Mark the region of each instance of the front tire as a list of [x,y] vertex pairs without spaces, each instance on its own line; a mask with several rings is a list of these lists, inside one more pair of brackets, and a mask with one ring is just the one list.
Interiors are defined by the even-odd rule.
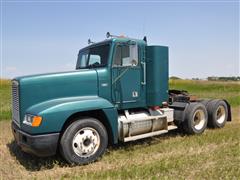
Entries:
[[207,111],[204,105],[200,103],[190,103],[185,112],[184,117],[183,127],[184,131],[188,134],[199,134],[203,133],[207,126],[208,118],[208,116]]
[[96,119],[92,118],[87,118],[83,119],[80,119],[75,121],[67,127],[62,136],[60,143],[61,153],[64,158],[68,163],[73,164],[79,164],[77,165],[87,164],[96,161],[105,151],[107,147],[108,143],[108,137],[107,132],[103,124]]

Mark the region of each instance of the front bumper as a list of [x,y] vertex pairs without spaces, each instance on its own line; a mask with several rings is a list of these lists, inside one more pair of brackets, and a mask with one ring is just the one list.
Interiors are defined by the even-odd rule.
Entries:
[[12,123],[12,130],[16,143],[20,146],[23,151],[28,153],[33,154],[40,157],[52,156],[52,155],[56,154],[57,147],[58,145],[59,133],[55,133],[40,135],[31,135],[20,130],[18,126],[13,122]]

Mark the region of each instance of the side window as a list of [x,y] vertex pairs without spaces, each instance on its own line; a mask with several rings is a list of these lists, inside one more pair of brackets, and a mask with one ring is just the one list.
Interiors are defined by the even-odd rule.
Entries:
[[138,64],[138,46],[136,45],[118,45],[116,48],[115,55],[114,59],[113,66],[137,66]]
[[122,55],[121,58],[122,62],[122,66],[127,66],[131,65],[130,54],[130,50],[129,46],[125,45],[126,46],[122,46],[121,55]]
[[130,55],[131,63],[133,66],[137,66],[138,64],[138,45],[137,44],[135,45],[130,45],[129,47],[130,51]]

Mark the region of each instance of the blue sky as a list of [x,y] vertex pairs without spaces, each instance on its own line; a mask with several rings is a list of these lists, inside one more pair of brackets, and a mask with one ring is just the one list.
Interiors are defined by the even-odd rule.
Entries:
[[73,70],[75,66],[78,50],[87,45],[87,39],[90,38],[94,41],[100,41],[104,39],[107,31],[119,35],[123,34],[135,38],[142,38],[145,34],[148,39],[148,44],[153,45],[165,45],[169,46],[170,61],[169,66],[170,74],[184,78],[190,78],[197,77],[204,78],[210,76],[234,76],[239,75],[239,1],[204,1],[158,2],[154,1],[148,2],[102,2],[87,2],[67,1],[63,2],[57,1],[8,1],[6,0],[1,2],[1,31],[2,37],[1,41],[2,45],[1,54],[1,76],[8,78],[29,74]]

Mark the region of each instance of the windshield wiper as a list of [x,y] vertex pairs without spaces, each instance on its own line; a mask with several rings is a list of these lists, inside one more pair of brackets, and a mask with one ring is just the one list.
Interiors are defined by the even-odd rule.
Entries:
[[104,64],[90,64],[90,65],[83,67],[78,67],[75,69],[89,69],[96,68],[103,67],[106,65]]
[[93,68],[104,67],[105,65],[104,64],[94,63],[95,64],[91,64],[87,66],[85,67],[87,68]]

